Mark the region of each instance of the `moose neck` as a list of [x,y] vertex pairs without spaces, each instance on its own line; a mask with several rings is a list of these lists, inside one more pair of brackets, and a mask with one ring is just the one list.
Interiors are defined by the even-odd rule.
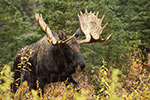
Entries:
[[62,73],[60,72],[66,71],[68,73],[74,73],[75,71],[75,65],[73,59],[73,53],[69,45],[65,44],[61,44],[53,47],[51,53],[52,51],[52,54],[54,61],[56,65],[55,66],[59,68],[59,72]]

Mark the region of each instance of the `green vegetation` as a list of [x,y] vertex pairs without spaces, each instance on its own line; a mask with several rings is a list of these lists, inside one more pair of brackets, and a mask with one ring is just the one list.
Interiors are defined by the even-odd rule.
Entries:
[[[107,69],[106,67],[107,65],[103,59],[103,65],[98,67],[100,68],[99,69],[97,73],[92,75],[80,73],[76,73],[76,80],[80,83],[81,87],[81,91],[80,92],[76,92],[72,85],[70,85],[66,87],[64,83],[62,82],[53,83],[49,84],[45,87],[45,92],[43,96],[42,97],[41,91],[40,89],[35,91],[36,90],[33,90],[29,91],[29,87],[27,86],[27,82],[24,82],[19,88],[15,94],[12,93],[10,89],[10,85],[12,82],[12,72],[10,72],[10,66],[6,65],[4,67],[0,74],[1,79],[0,82],[0,99],[22,99],[47,100],[47,99],[52,100],[103,100],[115,100],[113,99],[122,100],[135,100],[133,99],[139,100],[137,99],[144,100],[149,100],[150,98],[150,86],[149,79],[150,81],[150,76],[149,72],[145,69],[140,58],[137,56],[138,50],[136,50],[131,54],[129,54],[130,58],[128,64],[130,64],[130,68],[126,68],[122,65],[122,69],[127,70],[127,74],[122,74],[120,70],[118,69]],[[110,76],[109,72],[111,72]]]
[[[108,100],[106,99],[114,100],[114,98],[119,100],[122,99],[128,100],[137,99],[146,100],[150,99],[150,85],[149,81],[150,79],[149,68],[144,66],[142,60],[143,58],[142,51],[138,49],[149,48],[150,46],[150,23],[149,25],[150,17],[150,4],[149,0],[82,0],[0,0],[0,56],[0,99],[43,99],[49,99],[53,100],[57,99],[64,100],[69,99],[81,100],[79,99],[86,100],[84,99],[93,100],[97,99]],[[10,85],[13,81],[12,76],[13,74],[11,70],[16,52],[21,48],[25,46],[35,42],[39,39],[45,34],[40,28],[37,24],[34,18],[34,13],[37,12],[42,14],[44,19],[53,32],[58,32],[58,30],[63,30],[66,34],[71,35],[74,33],[79,26],[79,23],[77,15],[81,9],[84,13],[85,7],[90,11],[100,11],[99,17],[100,19],[105,12],[106,16],[102,25],[104,25],[108,20],[108,24],[103,33],[102,36],[103,37],[112,33],[112,37],[108,41],[103,43],[85,44],[81,45],[81,51],[86,61],[86,73],[75,74],[76,78],[82,86],[81,93],[77,93],[72,87],[71,85],[67,87],[62,83],[52,83],[46,87],[46,91],[44,97],[36,95],[42,91],[38,90],[39,91],[32,90],[31,92],[27,91],[28,89],[26,82],[20,87],[16,94],[11,93],[10,89]],[[85,36],[82,33],[79,39],[84,39]]]

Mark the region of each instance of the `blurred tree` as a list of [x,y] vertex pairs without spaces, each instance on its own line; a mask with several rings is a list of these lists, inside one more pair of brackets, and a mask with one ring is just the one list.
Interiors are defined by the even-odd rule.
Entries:
[[[49,26],[53,32],[57,32],[59,30],[63,30],[66,34],[71,35],[75,32],[78,27],[80,27],[77,15],[81,9],[83,13],[86,7],[90,11],[100,11],[99,17],[100,19],[105,12],[106,16],[102,24],[102,26],[108,21],[109,23],[103,32],[102,37],[105,37],[112,33],[112,37],[108,41],[103,43],[85,44],[80,47],[82,47],[81,51],[86,61],[88,69],[98,69],[95,67],[101,64],[103,57],[107,62],[107,66],[112,66],[119,67],[126,63],[126,53],[131,52],[133,47],[137,47],[140,39],[142,41],[141,45],[148,46],[150,45],[150,41],[149,28],[148,20],[150,19],[149,14],[149,9],[150,9],[148,0],[138,1],[140,0],[93,0],[35,0],[37,1],[31,0],[0,0],[0,28],[1,32],[0,43],[0,63],[9,63],[16,53],[16,50],[19,48],[37,41],[39,38],[45,34],[40,28],[36,23],[34,19],[34,11],[38,12],[42,14],[44,19]],[[81,34],[79,39],[83,39],[85,38],[84,34]]]
[[150,4],[149,0],[130,0],[130,3],[129,3],[132,9],[132,14],[130,14],[129,24],[128,29],[130,31],[138,32],[139,36],[138,38],[140,39],[142,43],[141,46],[145,48],[148,47],[146,48],[150,47],[150,23],[149,25],[150,17]]
[[16,53],[17,49],[21,47],[23,43],[21,43],[17,40],[17,36],[28,33],[29,31],[30,26],[31,26],[28,20],[28,18],[27,16],[22,14],[24,11],[22,10],[23,4],[21,7],[21,1],[19,0],[0,0],[0,31],[1,29],[0,36],[0,60],[1,64],[11,63],[12,59]]

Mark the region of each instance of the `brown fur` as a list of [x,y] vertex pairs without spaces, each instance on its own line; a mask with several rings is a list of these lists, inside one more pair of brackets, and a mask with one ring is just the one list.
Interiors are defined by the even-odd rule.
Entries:
[[[46,36],[45,36],[35,43],[28,46],[23,50],[21,50],[17,53],[20,55],[17,55],[15,60],[14,67],[14,78],[16,81],[19,77],[20,79],[20,80],[13,83],[12,86],[14,92],[16,92],[17,88],[18,87],[14,84],[17,83],[20,85],[21,81],[28,81],[30,88],[37,89],[36,85],[36,80],[38,80],[40,85],[40,87],[44,93],[44,86],[48,83],[60,81],[65,81],[68,77],[68,82],[71,82],[76,85],[78,84],[71,75],[76,72],[74,71],[79,64],[83,70],[85,66],[85,62],[83,57],[79,49],[79,45],[77,42],[76,38],[74,38],[65,44],[56,45],[54,46],[49,43]],[[33,51],[32,55],[30,57],[27,61],[23,59],[22,61],[21,57],[28,57],[26,54],[30,54],[31,51]],[[22,69],[24,65],[26,70],[27,71],[25,71],[20,68],[18,68],[18,64],[20,64],[21,62]],[[57,34],[54,35],[58,37]],[[19,70],[21,71],[16,71]]]

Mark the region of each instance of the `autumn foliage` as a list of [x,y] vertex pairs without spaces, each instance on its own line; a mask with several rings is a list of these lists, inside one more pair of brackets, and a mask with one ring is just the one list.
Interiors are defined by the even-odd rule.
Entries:
[[[81,89],[79,93],[74,89],[72,84],[66,87],[64,83],[65,82],[59,82],[48,84],[45,88],[45,92],[43,96],[42,96],[40,88],[39,90],[33,90],[29,91],[29,87],[27,86],[27,82],[23,82],[23,83],[19,88],[15,94],[11,92],[10,85],[14,80],[12,79],[13,74],[10,69],[10,65],[5,65],[3,70],[1,71],[0,76],[0,99],[21,99],[46,100],[100,100],[98,99],[105,100],[115,100],[113,99],[122,100],[149,100],[150,98],[150,74],[147,69],[143,64],[140,57],[139,56],[139,51],[135,49],[132,53],[127,56],[129,60],[128,61],[126,65],[122,65],[122,69],[116,69],[114,68],[108,69],[105,60],[102,61],[103,65],[99,66],[99,70],[98,73],[94,74],[88,74],[85,72],[80,72],[82,73],[77,72],[74,76],[76,77],[76,79],[80,84]],[[110,75],[108,75],[108,72],[110,72]],[[126,72],[121,71],[123,70],[126,71]]]

